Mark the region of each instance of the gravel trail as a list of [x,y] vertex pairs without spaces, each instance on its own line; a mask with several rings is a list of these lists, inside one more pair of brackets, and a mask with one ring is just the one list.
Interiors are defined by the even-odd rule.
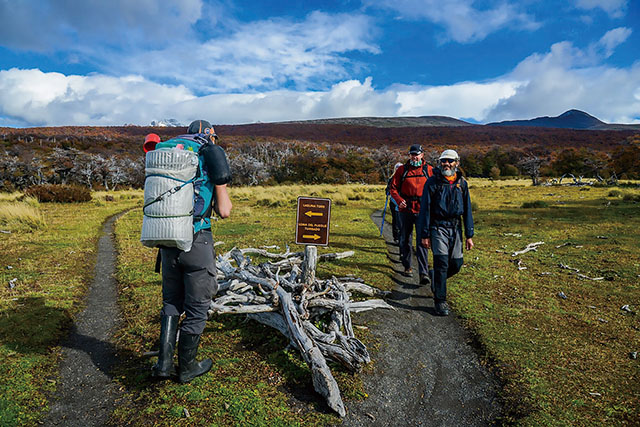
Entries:
[[68,336],[63,342],[63,357],[60,368],[60,375],[57,393],[51,404],[51,409],[44,423],[46,425],[82,426],[101,426],[106,425],[120,395],[117,383],[112,381],[111,371],[117,360],[115,347],[111,340],[112,333],[119,321],[116,280],[114,276],[116,257],[112,235],[114,222],[120,215],[116,215],[109,218],[103,226],[103,233],[99,240],[97,260],[93,279],[86,301],[86,307],[73,326]]
[[[364,376],[365,391],[370,396],[362,402],[353,402],[348,405],[348,413],[344,421],[344,426],[385,425],[410,426],[482,426],[490,424],[500,413],[500,406],[497,401],[498,381],[481,363],[471,344],[471,338],[468,332],[462,328],[454,313],[447,317],[434,316],[433,299],[429,286],[418,286],[417,260],[413,259],[414,277],[405,277],[399,259],[398,248],[393,242],[390,224],[385,224],[384,235],[394,271],[393,278],[396,286],[387,302],[396,307],[397,311],[375,310],[354,316],[354,324],[368,325],[372,333],[381,343],[380,349],[372,355],[374,374]],[[381,211],[377,211],[371,217],[379,229],[381,221]]]

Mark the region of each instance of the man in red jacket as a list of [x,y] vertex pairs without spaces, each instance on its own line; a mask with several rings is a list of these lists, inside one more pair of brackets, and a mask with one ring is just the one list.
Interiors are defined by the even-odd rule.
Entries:
[[410,146],[409,155],[409,161],[397,169],[392,179],[390,187],[390,194],[397,203],[399,210],[400,234],[399,238],[400,258],[404,268],[404,275],[412,275],[411,257],[412,232],[415,226],[417,236],[416,253],[421,284],[430,284],[427,248],[420,244],[417,220],[420,209],[420,204],[423,188],[427,180],[432,174],[432,167],[425,162],[423,148],[417,144]]

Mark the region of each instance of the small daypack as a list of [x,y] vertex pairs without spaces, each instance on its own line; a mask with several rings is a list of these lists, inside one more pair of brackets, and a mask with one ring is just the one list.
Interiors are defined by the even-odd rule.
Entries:
[[213,193],[209,181],[216,185],[226,184],[231,178],[227,160],[223,150],[199,135],[183,135],[157,144],[156,149],[146,154],[143,217],[141,241],[144,246],[153,247],[175,247],[188,252],[191,248],[194,232],[210,227]]

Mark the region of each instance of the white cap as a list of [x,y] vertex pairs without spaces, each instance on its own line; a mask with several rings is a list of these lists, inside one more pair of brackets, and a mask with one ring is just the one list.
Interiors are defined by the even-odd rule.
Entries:
[[443,151],[439,158],[439,160],[446,159],[452,159],[456,161],[459,161],[459,157],[458,153],[455,150],[449,149]]

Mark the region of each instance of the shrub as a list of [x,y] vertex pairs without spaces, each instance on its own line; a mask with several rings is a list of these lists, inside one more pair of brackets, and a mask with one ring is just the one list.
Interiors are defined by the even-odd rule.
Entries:
[[617,190],[613,189],[615,190],[611,190],[608,194],[608,197],[618,197],[622,194],[621,191]]
[[640,195],[636,195],[628,193],[626,194],[624,194],[623,199],[625,201],[631,201],[636,202],[640,201]]
[[524,208],[545,208],[549,206],[547,202],[539,200],[535,200],[537,201],[528,202],[524,202],[521,207]]
[[25,195],[35,197],[40,202],[58,202],[62,203],[83,202],[91,201],[91,193],[88,188],[74,185],[52,184],[44,184],[30,187],[25,190]]

